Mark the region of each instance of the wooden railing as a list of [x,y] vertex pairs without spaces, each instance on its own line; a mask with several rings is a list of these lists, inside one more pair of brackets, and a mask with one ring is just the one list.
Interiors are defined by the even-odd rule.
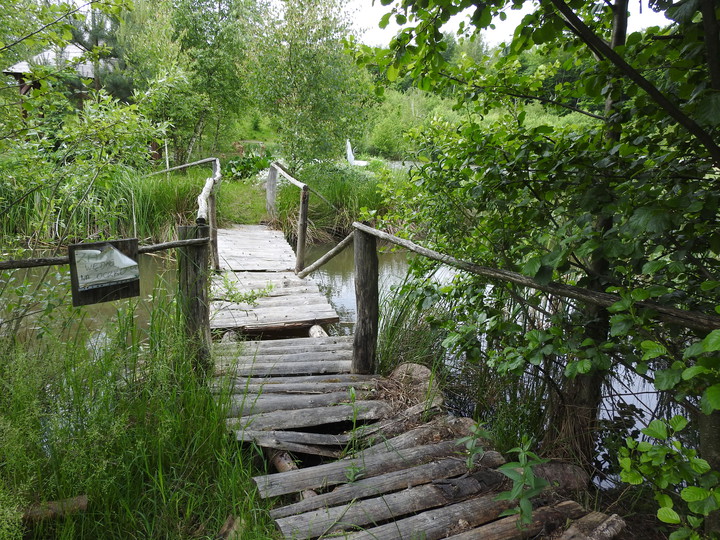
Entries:
[[[561,297],[578,300],[587,304],[609,307],[622,299],[619,295],[607,293],[555,282],[539,282],[520,273],[484,266],[449,256],[379,230],[357,221],[353,225],[354,230],[338,245],[315,263],[299,274],[303,278],[326,263],[354,241],[356,309],[357,315],[354,338],[353,373],[375,374],[379,308],[377,239],[393,244],[428,258],[469,273],[498,281],[511,283]],[[710,314],[686,310],[644,301],[635,303],[637,307],[649,310],[657,320],[704,332],[720,329],[720,317]]]
[[271,164],[266,185],[266,208],[268,213],[273,219],[277,217],[276,199],[277,197],[278,175],[282,176],[291,184],[300,189],[300,204],[296,234],[297,239],[296,244],[296,260],[295,271],[298,275],[304,268],[304,264],[308,221],[308,213],[310,189],[307,185],[292,177],[278,162]]

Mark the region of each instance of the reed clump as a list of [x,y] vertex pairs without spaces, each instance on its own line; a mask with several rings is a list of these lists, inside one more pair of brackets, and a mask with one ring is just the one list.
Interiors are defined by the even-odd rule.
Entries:
[[[225,420],[230,400],[228,391],[212,394],[207,384],[196,375],[176,315],[175,302],[155,303],[146,336],[137,331],[134,318],[135,303],[124,301],[115,318],[99,330],[89,331],[83,326],[83,309],[58,305],[36,318],[22,338],[4,332],[0,337],[0,380],[4,388],[0,395],[0,536],[4,539],[37,538],[116,539],[139,538],[214,538],[229,515],[242,521],[243,538],[270,538],[272,527],[252,484],[254,452],[241,448],[226,430]],[[86,510],[60,519],[31,522],[23,519],[23,512],[39,503],[66,499],[86,494],[89,502]]]

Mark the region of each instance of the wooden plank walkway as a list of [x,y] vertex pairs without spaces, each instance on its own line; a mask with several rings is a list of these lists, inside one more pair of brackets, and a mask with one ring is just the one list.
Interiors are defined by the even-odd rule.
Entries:
[[[213,331],[234,330],[247,334],[270,333],[308,328],[316,324],[323,325],[338,322],[339,317],[312,279],[299,279],[294,275],[295,255],[280,231],[272,230],[264,226],[236,225],[229,229],[218,229],[218,246],[221,274],[213,277],[211,289],[210,324]],[[243,301],[242,296],[255,293],[259,294],[256,303]]]
[[[304,539],[335,537],[358,539],[504,539],[529,537],[588,538],[570,531],[561,536],[569,521],[589,514],[580,505],[550,492],[538,498],[533,521],[525,531],[518,530],[516,517],[499,518],[511,503],[496,500],[497,492],[508,489],[508,480],[496,468],[505,463],[500,453],[488,451],[469,469],[457,440],[470,433],[471,419],[448,416],[427,368],[406,363],[388,377],[350,374],[354,337],[308,337],[216,343],[213,348],[218,385],[231,383],[233,395],[227,424],[240,442],[255,444],[271,452],[292,452],[293,459],[309,466],[254,478],[260,497],[278,499],[271,514],[283,538]],[[294,265],[276,232],[246,227],[235,227],[220,233],[220,251],[225,271],[213,285],[212,325],[215,330],[229,329],[261,334],[336,320],[313,283],[296,278],[288,269]],[[218,291],[220,279],[226,288],[229,280],[244,292],[273,283],[272,294],[259,299],[257,305],[235,303]],[[569,489],[584,489],[587,478],[569,464],[536,471]],[[593,527],[613,519],[593,512]],[[272,257],[255,251],[267,247]]]

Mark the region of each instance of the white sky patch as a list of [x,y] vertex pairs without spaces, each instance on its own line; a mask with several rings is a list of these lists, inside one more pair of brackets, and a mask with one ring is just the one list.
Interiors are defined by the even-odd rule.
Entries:
[[[379,28],[379,22],[383,15],[391,10],[391,6],[382,6],[379,0],[349,0],[348,8],[355,21],[355,25],[359,32],[364,30],[364,34],[359,37],[359,41],[372,46],[386,46],[400,28],[394,22],[392,17],[389,25],[384,29]],[[483,31],[483,39],[489,46],[496,46],[502,42],[510,39],[515,29],[529,9],[529,5],[527,10],[507,10],[507,19],[503,21],[495,20],[496,29]],[[653,11],[645,4],[642,8],[642,13],[640,13],[640,2],[632,1],[630,7],[629,32],[637,31],[650,26],[663,26],[669,22],[664,16]],[[460,22],[465,16],[459,15],[444,26],[446,31],[456,31]]]

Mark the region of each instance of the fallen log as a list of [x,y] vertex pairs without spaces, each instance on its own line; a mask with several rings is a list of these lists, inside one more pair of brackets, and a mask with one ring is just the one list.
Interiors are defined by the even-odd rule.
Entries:
[[67,515],[87,511],[88,499],[87,494],[58,501],[50,501],[37,504],[32,506],[26,510],[23,515],[23,520],[31,522],[36,522],[63,517]]
[[564,526],[568,519],[576,519],[587,512],[575,501],[566,501],[552,506],[539,508],[533,511],[532,522],[524,527],[518,528],[519,516],[511,516],[449,537],[448,540],[483,540],[487,539],[498,540],[519,540],[534,537],[538,535],[550,535],[559,528]]

